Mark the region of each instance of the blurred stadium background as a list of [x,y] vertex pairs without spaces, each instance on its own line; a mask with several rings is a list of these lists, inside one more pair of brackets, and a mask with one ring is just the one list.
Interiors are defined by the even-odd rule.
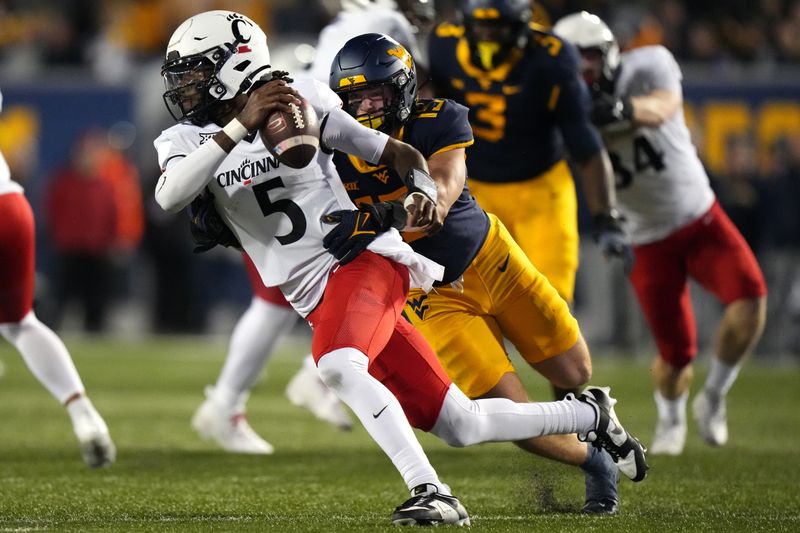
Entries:
[[[151,141],[172,122],[162,103],[161,57],[171,31],[190,14],[219,7],[244,12],[263,25],[269,37],[274,66],[295,72],[312,60],[317,33],[337,11],[339,0],[0,0],[0,87],[5,98],[0,123],[0,147],[11,167],[13,177],[24,185],[36,212],[38,249],[37,311],[42,320],[67,333],[89,332],[134,337],[157,333],[227,334],[250,299],[250,289],[238,254],[220,249],[193,256],[186,216],[163,213],[151,198],[159,171]],[[566,14],[586,8],[607,20],[625,48],[660,42],[674,53],[684,70],[686,111],[696,142],[723,205],[753,247],[767,276],[770,292],[767,328],[756,358],[797,361],[800,356],[800,24],[800,0],[606,1],[549,0],[536,3],[536,18],[545,26]],[[655,352],[635,301],[620,271],[602,260],[589,238],[584,240],[575,309],[594,352],[606,350],[649,358]],[[114,234],[96,242],[110,272],[107,289],[100,291],[109,311],[84,322],[79,303],[69,303],[56,292],[59,259],[75,237],[109,225],[78,200],[55,189],[57,179],[78,172],[108,183],[101,197],[117,205]],[[707,347],[718,316],[716,304],[695,290],[702,347]],[[87,218],[75,228],[57,222],[70,204]],[[436,0],[439,19],[453,17],[455,0]]]

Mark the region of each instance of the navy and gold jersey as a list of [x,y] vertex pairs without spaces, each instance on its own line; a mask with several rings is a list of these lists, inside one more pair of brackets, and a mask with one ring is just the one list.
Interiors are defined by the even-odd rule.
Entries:
[[[440,232],[432,236],[426,236],[421,233],[402,234],[415,251],[445,266],[445,273],[441,283],[449,283],[456,280],[471,263],[483,243],[489,228],[487,216],[471,195],[466,183],[460,196],[451,207]],[[437,153],[471,145],[474,139],[467,118],[467,109],[453,101],[440,99],[418,101],[411,116],[402,129],[399,136],[401,140],[415,147],[427,159]],[[399,175],[384,165],[374,166],[351,155],[336,151],[334,155],[334,162],[349,195],[356,205],[362,202],[372,203],[398,199],[407,195],[407,189]]]
[[472,63],[470,47],[462,26],[446,23],[438,26],[430,39],[430,70],[439,94],[469,107],[469,118],[475,138],[467,163],[471,179],[492,182],[515,182],[535,178],[564,158],[564,145],[575,160],[584,161],[602,149],[600,137],[589,121],[590,95],[579,73],[579,54],[574,46],[547,32],[532,30],[528,45],[523,49],[515,48],[504,62],[489,72]]

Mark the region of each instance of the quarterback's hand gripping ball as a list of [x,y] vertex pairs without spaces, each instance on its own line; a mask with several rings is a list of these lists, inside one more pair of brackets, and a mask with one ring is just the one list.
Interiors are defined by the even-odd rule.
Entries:
[[262,141],[267,148],[281,163],[293,168],[305,168],[313,159],[319,146],[319,121],[315,111],[308,101],[301,97],[301,105],[288,104],[292,112],[276,110],[269,115],[259,131]]

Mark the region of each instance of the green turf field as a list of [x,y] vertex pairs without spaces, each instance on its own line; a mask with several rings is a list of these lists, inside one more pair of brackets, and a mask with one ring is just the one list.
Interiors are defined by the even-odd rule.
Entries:
[[[273,457],[228,456],[195,436],[188,421],[202,398],[202,388],[218,374],[225,347],[223,339],[162,339],[131,343],[70,339],[66,341],[95,403],[106,418],[118,448],[118,462],[110,468],[93,472],[83,466],[65,413],[28,372],[12,347],[0,341],[0,359],[5,369],[0,381],[0,531],[72,530],[201,531],[389,531],[389,514],[407,495],[401,478],[361,428],[345,434],[316,421],[311,415],[290,405],[283,395],[283,387],[297,367],[304,344],[286,345],[272,362],[250,401],[250,422],[277,450]],[[576,514],[584,497],[580,472],[532,457],[507,444],[491,444],[453,450],[427,434],[420,438],[438,472],[462,500],[472,518],[473,529],[481,531],[609,531],[613,532],[688,531],[800,531],[800,372],[796,366],[778,368],[752,364],[742,374],[729,399],[731,442],[724,449],[711,449],[700,441],[691,425],[686,453],[680,458],[650,458],[651,474],[641,484],[621,481],[622,513],[615,517],[587,517]],[[596,358],[594,384],[610,384],[619,400],[619,415],[630,431],[648,443],[655,420],[646,363]],[[532,391],[544,391],[541,380],[525,372]]]

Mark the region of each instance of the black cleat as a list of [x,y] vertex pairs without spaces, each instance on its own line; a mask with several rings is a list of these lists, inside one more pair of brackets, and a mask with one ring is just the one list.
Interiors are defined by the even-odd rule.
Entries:
[[588,499],[580,512],[584,514],[617,514],[619,510],[619,504],[617,500],[611,499],[604,499],[602,500],[596,500],[588,501]]
[[412,525],[425,526],[434,526],[442,524],[451,524],[459,526],[470,526],[470,519],[465,509],[457,498],[438,493],[436,487],[430,484],[425,484],[415,487],[412,491],[412,497],[396,508],[392,515],[392,524],[400,526]]
[[596,446],[600,446],[609,453],[620,471],[633,481],[637,482],[643,480],[649,467],[646,463],[645,448],[639,441],[627,433],[619,421],[614,411],[615,400],[608,395],[610,387],[587,387],[577,399],[594,407],[597,415],[597,423],[596,428],[585,435],[579,435],[579,439],[592,442]]

